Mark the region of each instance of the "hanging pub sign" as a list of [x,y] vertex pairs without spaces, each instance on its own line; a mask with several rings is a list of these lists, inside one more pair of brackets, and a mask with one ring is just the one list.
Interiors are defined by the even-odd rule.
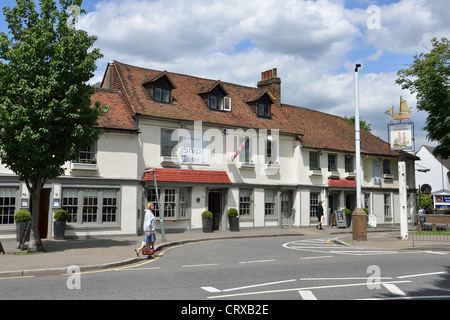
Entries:
[[409,122],[407,123],[393,123],[389,124],[389,143],[391,147],[391,150],[414,151],[415,150],[414,137],[414,122]]

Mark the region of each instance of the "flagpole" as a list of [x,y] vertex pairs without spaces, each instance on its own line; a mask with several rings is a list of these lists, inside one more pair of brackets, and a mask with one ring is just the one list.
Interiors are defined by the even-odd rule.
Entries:
[[361,203],[361,157],[360,152],[361,154],[360,147],[360,126],[359,103],[359,75],[358,70],[361,66],[361,64],[356,64],[355,73],[355,135],[356,169],[356,188],[357,186],[356,195],[356,208],[362,208]]

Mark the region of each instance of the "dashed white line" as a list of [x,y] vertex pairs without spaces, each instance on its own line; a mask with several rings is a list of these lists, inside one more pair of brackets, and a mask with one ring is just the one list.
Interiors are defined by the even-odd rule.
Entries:
[[218,266],[220,264],[214,263],[210,264],[206,264],[190,265],[183,265],[182,268],[187,268],[202,267],[214,266]]
[[238,263],[240,264],[244,264],[248,263],[246,264],[257,263],[273,262],[277,261],[274,259],[269,259],[267,260],[263,260],[247,261],[243,261]]
[[317,256],[315,257],[304,257],[299,259],[302,260],[306,260],[317,259],[332,258],[334,257],[332,256]]

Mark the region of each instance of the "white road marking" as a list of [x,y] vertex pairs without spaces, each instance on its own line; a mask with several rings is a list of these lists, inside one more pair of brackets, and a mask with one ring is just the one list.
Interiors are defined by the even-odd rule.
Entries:
[[[266,294],[279,293],[297,291],[301,291],[319,289],[328,289],[335,288],[350,287],[363,286],[367,286],[367,281],[362,283],[349,284],[335,285],[329,285],[312,287],[298,288],[283,289],[275,290],[260,291],[243,293],[230,294],[226,295],[222,295],[207,297],[209,299],[216,299],[233,297],[253,295]],[[389,283],[393,284],[404,283],[409,283],[413,281],[396,281],[381,283],[382,284]]]
[[182,268],[186,268],[201,267],[216,266],[220,265],[217,263],[213,263],[211,264],[206,264],[190,265],[183,265]]
[[222,291],[218,289],[210,286],[206,286],[208,287],[202,287],[200,288],[211,293],[218,293]]
[[277,261],[274,259],[269,259],[267,260],[263,260],[247,261],[239,262],[240,264],[244,264],[249,263],[247,264],[256,263],[272,262],[273,262]]
[[443,252],[429,251],[424,251],[427,253],[441,255],[447,255],[448,253]]
[[405,293],[394,284],[390,283],[383,283],[383,286],[387,289],[393,294],[399,296],[406,296],[406,293]]
[[299,293],[303,300],[317,300],[317,299],[313,293],[311,292],[313,291],[305,290],[300,290]]
[[316,257],[304,257],[299,259],[302,260],[306,260],[317,259],[332,258],[334,257],[332,256],[318,256]]
[[443,274],[447,274],[447,272],[443,271],[441,272],[426,273],[420,274],[411,275],[399,276],[395,278],[401,279],[417,277],[425,276],[436,275]]

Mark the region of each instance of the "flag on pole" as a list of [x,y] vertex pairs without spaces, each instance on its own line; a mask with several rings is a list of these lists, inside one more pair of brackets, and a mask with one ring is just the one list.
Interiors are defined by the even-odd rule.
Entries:
[[231,161],[235,161],[234,160],[240,153],[244,147],[246,142],[248,139],[248,137],[246,137],[244,141],[232,156],[231,159]]

